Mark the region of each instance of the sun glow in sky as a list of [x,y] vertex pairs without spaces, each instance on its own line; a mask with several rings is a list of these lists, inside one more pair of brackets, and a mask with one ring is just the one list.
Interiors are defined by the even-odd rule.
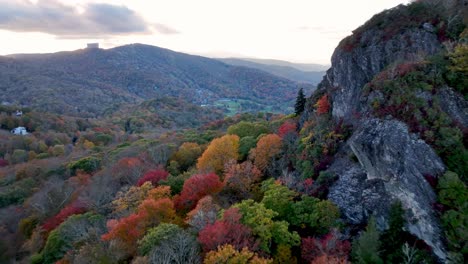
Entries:
[[361,25],[375,14],[386,9],[410,2],[406,0],[328,0],[324,1],[306,0],[133,0],[110,0],[106,1],[88,0],[0,0],[0,54],[25,53],[41,53],[84,48],[87,42],[99,42],[103,49],[133,43],[143,43],[162,47],[178,51],[212,57],[246,57],[276,59],[298,62],[329,64],[332,53],[341,39],[351,34],[352,30]]

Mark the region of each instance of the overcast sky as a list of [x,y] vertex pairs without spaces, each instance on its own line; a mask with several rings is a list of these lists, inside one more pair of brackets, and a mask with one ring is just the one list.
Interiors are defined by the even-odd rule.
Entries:
[[0,54],[50,52],[81,49],[89,42],[99,42],[102,47],[107,48],[133,43],[145,43],[183,52],[213,57],[247,57],[277,59],[299,62],[329,64],[331,55],[340,40],[375,14],[381,11],[409,1],[405,0],[215,0],[109,0],[105,1],[85,0],[0,0]]

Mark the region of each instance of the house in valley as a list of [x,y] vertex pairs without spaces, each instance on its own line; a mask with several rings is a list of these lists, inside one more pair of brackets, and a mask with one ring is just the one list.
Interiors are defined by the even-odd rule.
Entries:
[[28,133],[25,127],[18,127],[16,128],[15,128],[12,130],[11,131],[12,134],[19,135],[27,135]]

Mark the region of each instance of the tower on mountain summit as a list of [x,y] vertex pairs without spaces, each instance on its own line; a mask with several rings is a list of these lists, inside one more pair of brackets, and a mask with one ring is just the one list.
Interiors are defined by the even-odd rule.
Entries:
[[99,47],[99,43],[87,43],[87,49],[98,49]]

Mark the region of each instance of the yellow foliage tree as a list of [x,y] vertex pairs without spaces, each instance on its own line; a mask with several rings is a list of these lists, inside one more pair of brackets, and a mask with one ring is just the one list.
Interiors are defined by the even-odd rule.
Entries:
[[117,193],[117,198],[111,202],[114,209],[114,213],[124,213],[130,211],[134,211],[148,195],[153,188],[152,184],[149,182],[145,182],[142,186],[138,187],[139,186],[132,186],[129,190],[125,192],[121,192]]
[[194,165],[197,159],[201,154],[202,150],[201,146],[196,143],[189,142],[185,142],[180,146],[178,150],[171,158],[171,160],[177,162],[177,163],[180,167],[181,172],[188,170],[192,165]]
[[452,70],[460,72],[464,74],[468,74],[468,44],[461,44],[457,46],[452,54],[450,54],[450,58],[452,62],[453,65],[449,68]]
[[204,264],[236,264],[240,263],[257,264],[270,264],[274,262],[270,259],[267,259],[256,256],[258,255],[248,250],[248,248],[244,248],[240,251],[238,251],[231,245],[227,244],[222,246],[221,246],[215,251],[210,251],[206,256],[204,260]]
[[298,262],[297,261],[296,257],[292,256],[291,248],[287,245],[279,244],[281,245],[278,245],[274,259],[273,264],[295,264]]
[[262,171],[265,171],[271,159],[280,153],[282,145],[282,139],[278,135],[274,134],[269,134],[260,138],[257,144],[256,148],[251,151],[251,158],[255,166]]
[[238,161],[239,137],[236,135],[226,135],[222,137],[214,139],[198,160],[197,169],[203,172],[214,172],[218,174],[218,175],[222,175],[223,170],[226,163],[233,160]]
[[94,143],[90,141],[86,140],[85,140],[83,144],[83,147],[86,149],[90,149],[94,147],[95,147]]

